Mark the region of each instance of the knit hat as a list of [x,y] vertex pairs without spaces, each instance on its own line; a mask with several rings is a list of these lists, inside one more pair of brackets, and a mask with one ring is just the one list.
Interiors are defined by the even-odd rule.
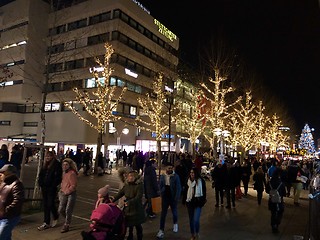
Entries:
[[109,187],[109,185],[105,185],[105,186],[101,188],[98,190],[98,194],[99,194],[104,197],[108,194],[109,190],[110,185]]

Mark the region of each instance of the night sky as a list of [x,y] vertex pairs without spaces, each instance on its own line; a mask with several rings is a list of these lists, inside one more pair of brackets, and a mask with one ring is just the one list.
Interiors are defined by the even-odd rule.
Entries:
[[273,95],[284,108],[296,128],[295,134],[300,135],[304,124],[308,123],[310,127],[315,128],[315,138],[320,137],[320,94],[318,94],[320,87],[319,65],[320,61],[320,14],[318,1],[314,0],[242,0],[215,0],[197,1],[141,0],[140,2],[149,10],[151,14],[177,35],[180,39],[180,55],[181,59],[195,65],[199,64],[199,55],[208,45],[208,40],[220,36],[222,32],[229,45],[233,47],[246,64],[246,71],[252,72],[258,76],[267,96]]

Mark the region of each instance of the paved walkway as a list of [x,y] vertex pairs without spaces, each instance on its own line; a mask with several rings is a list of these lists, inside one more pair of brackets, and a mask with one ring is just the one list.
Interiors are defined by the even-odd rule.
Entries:
[[[280,233],[274,235],[271,231],[270,222],[270,213],[267,208],[267,194],[264,194],[264,198],[261,206],[258,206],[256,199],[256,193],[251,187],[249,190],[249,195],[236,202],[236,208],[228,209],[222,207],[218,208],[214,208],[214,194],[209,182],[207,182],[208,192],[208,201],[202,211],[201,222],[201,240],[240,240],[244,239],[249,240],[268,240],[279,239],[283,240],[302,239],[297,236],[306,236],[308,231],[309,205],[309,201],[307,198],[308,191],[303,190],[299,207],[293,205],[293,198],[285,198],[286,205],[283,220],[279,228]],[[79,194],[75,211],[70,231],[66,233],[60,233],[61,223],[58,227],[39,232],[36,227],[42,223],[43,213],[39,212],[27,215],[23,214],[21,223],[14,229],[13,236],[13,240],[34,240],[38,239],[45,240],[68,239],[81,239],[80,232],[83,230],[88,230],[90,213],[96,197],[96,189],[104,185],[108,181],[113,181],[109,176],[97,177],[95,176],[85,177],[81,175],[79,178],[79,187],[86,186],[86,190],[92,198],[84,197]],[[187,212],[184,206],[180,203],[179,208],[179,233],[172,233],[172,219],[170,210],[168,213],[165,232],[165,239],[170,239],[185,240],[190,239]],[[144,239],[154,239],[159,227],[159,215],[155,219],[150,219],[143,225],[144,233]]]

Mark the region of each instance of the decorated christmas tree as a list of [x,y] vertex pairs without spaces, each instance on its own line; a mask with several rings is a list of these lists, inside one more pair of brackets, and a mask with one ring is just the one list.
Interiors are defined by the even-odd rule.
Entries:
[[303,127],[302,131],[298,145],[300,149],[305,149],[309,155],[315,153],[315,149],[313,137],[311,132],[314,130],[312,128],[311,130],[308,124],[305,124],[304,129]]

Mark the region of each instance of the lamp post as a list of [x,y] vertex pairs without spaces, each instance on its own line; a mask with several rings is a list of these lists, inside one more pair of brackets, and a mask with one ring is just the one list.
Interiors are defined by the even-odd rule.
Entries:
[[220,141],[220,155],[224,156],[225,151],[224,148],[224,142],[226,138],[230,135],[230,132],[227,130],[223,130],[219,128],[215,128],[213,131],[214,135],[216,135],[218,137],[218,141]]
[[118,147],[120,145],[122,151],[121,141],[121,137],[123,133],[124,134],[127,135],[129,132],[129,130],[127,126],[123,126],[125,127],[121,130],[120,135],[119,132],[114,126],[109,128],[109,133],[117,133],[117,139],[116,143]]

